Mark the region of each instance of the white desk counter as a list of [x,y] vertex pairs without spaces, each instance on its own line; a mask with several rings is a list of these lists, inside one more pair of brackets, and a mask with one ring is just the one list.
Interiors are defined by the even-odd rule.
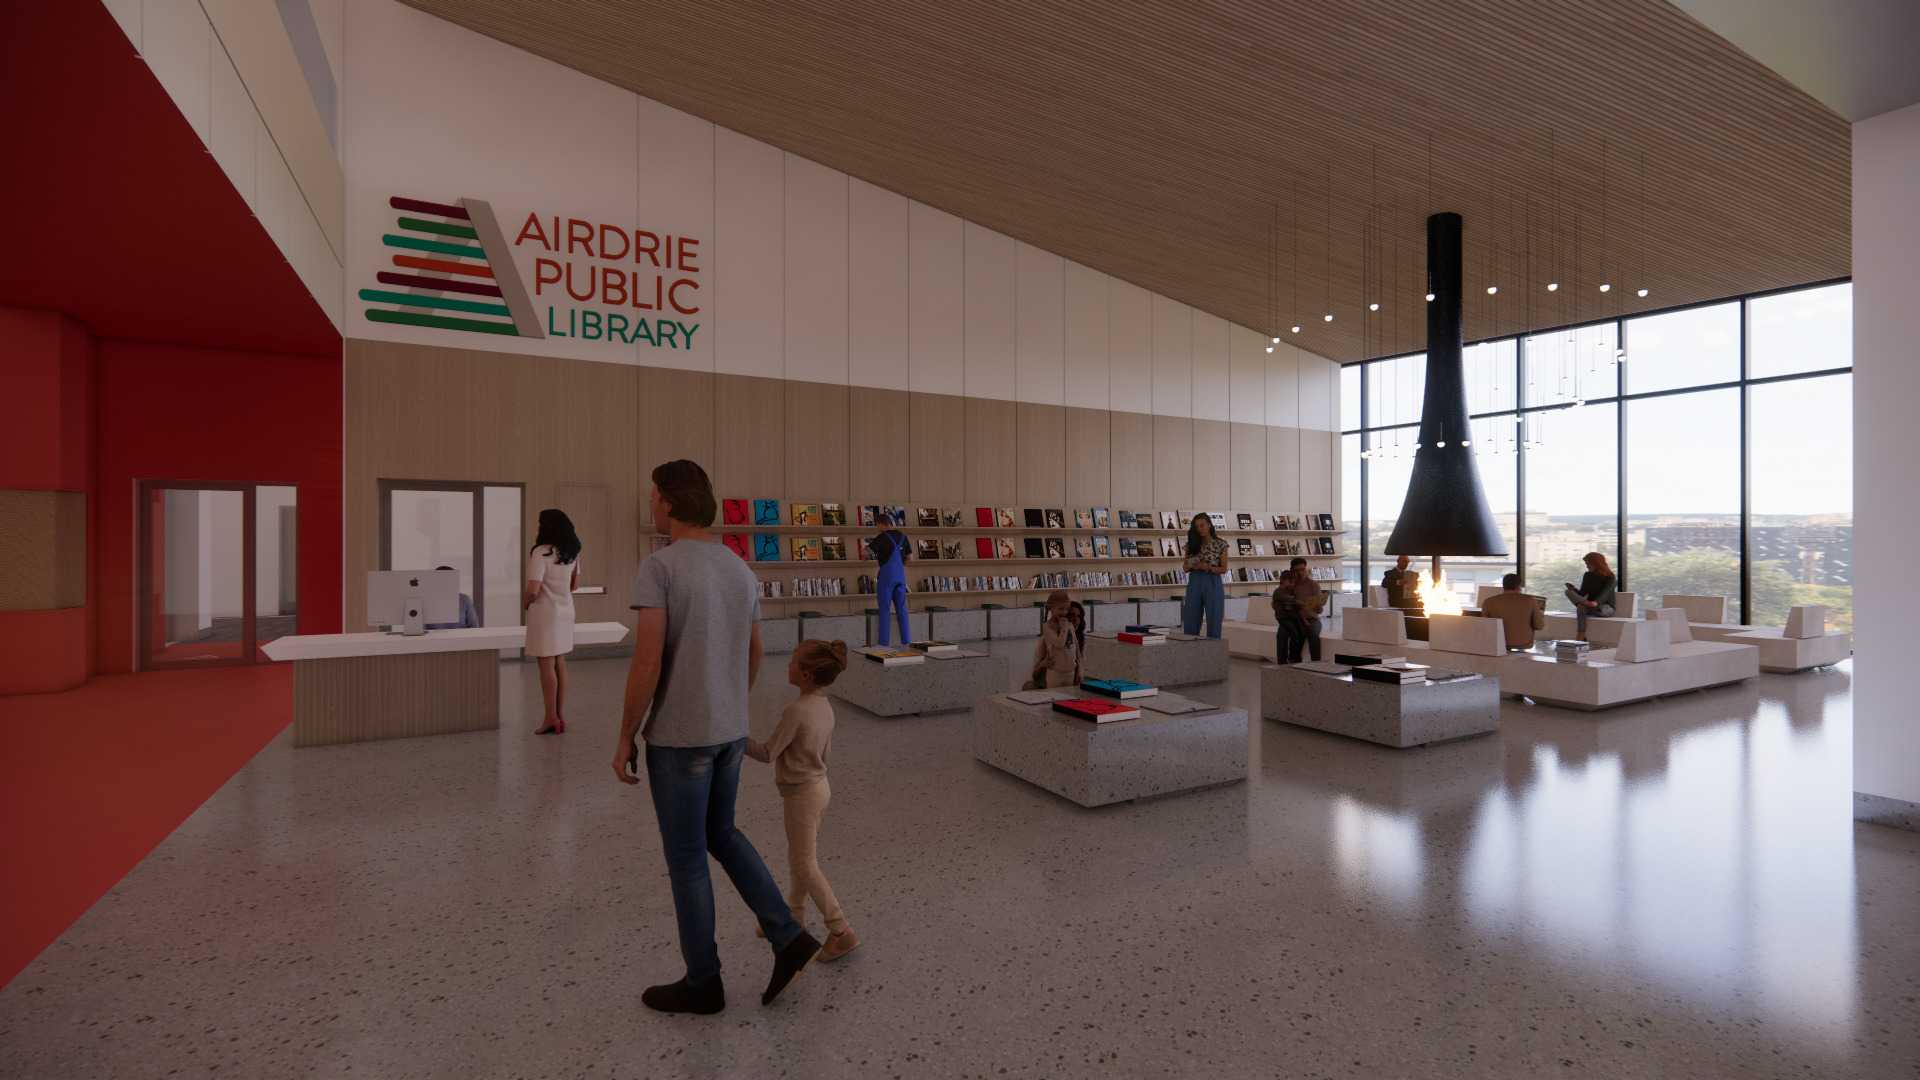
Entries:
[[[271,659],[294,663],[294,742],[300,747],[499,728],[499,650],[525,647],[524,626],[436,630],[414,636],[378,632],[281,637],[262,648]],[[614,644],[624,639],[629,630],[618,622],[576,624],[575,645]]]

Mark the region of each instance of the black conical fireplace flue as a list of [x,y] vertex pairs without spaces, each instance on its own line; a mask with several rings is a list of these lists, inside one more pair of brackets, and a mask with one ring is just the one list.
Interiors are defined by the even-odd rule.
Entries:
[[1428,273],[1433,299],[1427,306],[1428,342],[1424,398],[1415,457],[1402,510],[1384,551],[1389,555],[1433,555],[1437,572],[1440,556],[1506,555],[1508,550],[1488,507],[1472,449],[1462,362],[1462,218],[1448,211],[1428,217]]

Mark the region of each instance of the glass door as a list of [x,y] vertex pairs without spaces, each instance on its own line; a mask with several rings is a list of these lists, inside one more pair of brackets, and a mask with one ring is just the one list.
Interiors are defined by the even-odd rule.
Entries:
[[297,552],[294,540],[297,493],[291,485],[151,481],[140,484],[139,644],[142,669],[260,662],[259,645],[293,632],[297,614]]
[[379,482],[382,513],[380,568],[402,570],[451,568],[460,574],[460,589],[480,626],[515,626],[520,624],[522,487],[518,484],[444,481],[383,480]]

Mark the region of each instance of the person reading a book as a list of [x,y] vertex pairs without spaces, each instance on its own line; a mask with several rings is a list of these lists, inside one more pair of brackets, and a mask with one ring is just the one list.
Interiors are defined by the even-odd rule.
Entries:
[[846,669],[848,652],[845,642],[811,639],[800,643],[789,660],[787,680],[801,692],[785,709],[771,737],[764,743],[748,738],[745,752],[750,758],[774,765],[774,777],[782,802],[789,855],[790,883],[786,898],[795,921],[805,926],[805,903],[810,897],[830,932],[815,958],[830,962],[848,954],[859,944],[817,859],[817,834],[831,798],[826,766],[835,720],[834,708],[822,692]]
[[1500,619],[1504,626],[1504,637],[1507,649],[1522,651],[1532,649],[1537,633],[1545,628],[1543,606],[1539,598],[1521,592],[1521,579],[1517,573],[1507,573],[1502,579],[1502,592],[1488,597],[1481,606],[1484,617]]
[[1306,558],[1296,557],[1291,560],[1287,574],[1291,576],[1283,585],[1290,599],[1289,654],[1285,663],[1298,663],[1308,654],[1314,662],[1322,659],[1320,614],[1325,602],[1325,593],[1311,575]]
[[1590,618],[1614,616],[1617,596],[1617,580],[1602,552],[1594,551],[1583,557],[1586,570],[1577,589],[1572,583],[1565,583],[1566,596],[1573,606],[1576,619],[1578,639],[1585,642],[1588,638],[1587,624]]
[[1032,676],[1028,685],[1035,689],[1077,686],[1080,658],[1080,641],[1071,618],[1072,603],[1067,592],[1056,589],[1046,600],[1046,616],[1036,648]]
[[[659,826],[686,973],[681,980],[645,989],[642,1004],[660,1012],[714,1014],[725,1009],[709,859],[717,860],[758,921],[773,950],[773,972],[760,1001],[769,1005],[815,956],[821,945],[801,926],[751,841],[735,824],[735,806],[748,733],[749,697],[763,655],[758,584],[752,570],[725,548],[711,531],[718,508],[708,474],[693,461],[675,460],[653,469],[650,503],[654,527],[675,541],[639,563],[632,604],[638,616],[612,768],[621,784],[647,783]],[[644,774],[639,741],[645,737]]]
[[1217,536],[1210,516],[1204,512],[1194,514],[1188,528],[1183,568],[1188,574],[1182,605],[1183,632],[1190,635],[1198,634],[1204,617],[1208,639],[1221,638],[1224,615],[1224,576],[1227,571],[1227,543]]
[[907,605],[907,588],[904,563],[911,557],[909,537],[897,529],[890,528],[867,540],[867,545],[878,566],[876,582],[877,631],[880,646],[891,645],[889,615],[890,605],[897,620],[901,645],[907,644],[912,640]]

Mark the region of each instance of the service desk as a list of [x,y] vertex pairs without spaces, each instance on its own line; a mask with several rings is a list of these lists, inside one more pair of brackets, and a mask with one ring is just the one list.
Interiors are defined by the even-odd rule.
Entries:
[[[499,650],[525,647],[524,626],[435,630],[416,636],[376,632],[281,637],[262,649],[273,660],[294,663],[294,744],[300,747],[494,729],[499,725]],[[575,645],[601,645],[621,642],[629,632],[622,623],[607,622],[576,624]]]

